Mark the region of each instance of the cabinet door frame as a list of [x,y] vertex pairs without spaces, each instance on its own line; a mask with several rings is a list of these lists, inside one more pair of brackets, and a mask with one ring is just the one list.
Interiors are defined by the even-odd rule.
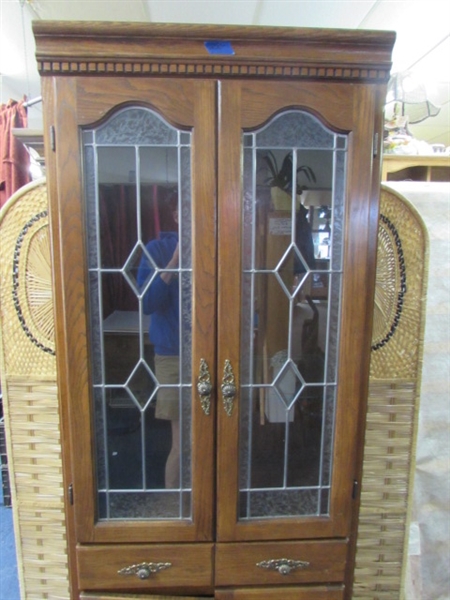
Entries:
[[[168,542],[205,541],[213,539],[214,422],[215,418],[214,400],[209,416],[203,412],[196,390],[196,381],[201,357],[207,359],[214,378],[215,350],[215,273],[216,251],[215,226],[215,148],[210,132],[215,130],[215,85],[213,81],[118,78],[67,77],[54,79],[51,86],[53,112],[47,111],[47,128],[54,128],[54,153],[49,151],[49,160],[63,176],[49,181],[52,243],[55,258],[54,283],[56,291],[57,355],[62,415],[68,419],[69,425],[63,436],[66,486],[73,485],[73,504],[67,501],[68,519],[74,519],[70,527],[77,543],[140,542],[151,540]],[[192,239],[202,239],[202,244],[192,245],[193,277],[193,293],[192,420],[193,436],[200,441],[193,447],[192,460],[193,496],[192,521],[142,521],[96,522],[93,428],[89,358],[87,305],[88,301],[84,209],[82,200],[84,195],[80,126],[97,123],[116,107],[131,104],[151,107],[172,124],[193,128],[192,161]]]
[[[376,240],[378,224],[378,184],[372,176],[373,160],[373,139],[378,98],[376,87],[365,84],[347,84],[336,82],[249,82],[227,81],[221,83],[218,162],[219,228],[218,367],[218,379],[226,359],[234,365],[236,385],[239,389],[240,339],[240,320],[242,290],[240,266],[241,262],[242,210],[241,136],[243,131],[259,127],[284,108],[303,109],[319,117],[328,126],[336,131],[348,134],[348,152],[344,254],[344,273],[342,295],[341,334],[339,348],[339,362],[331,500],[329,517],[292,517],[242,521],[238,520],[239,406],[239,391],[232,415],[228,416],[218,403],[217,534],[219,542],[246,540],[350,537],[354,510],[358,507],[353,495],[354,482],[359,480],[359,457],[363,449],[359,429],[367,394],[376,258]],[[234,243],[225,245],[231,238]]]

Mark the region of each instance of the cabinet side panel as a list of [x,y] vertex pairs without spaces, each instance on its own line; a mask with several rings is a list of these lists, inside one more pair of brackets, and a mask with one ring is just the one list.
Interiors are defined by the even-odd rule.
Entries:
[[56,235],[56,241],[59,245],[58,270],[55,275],[57,313],[58,369],[62,386],[63,402],[66,409],[70,429],[72,472],[78,474],[73,492],[76,499],[76,528],[88,540],[92,540],[93,515],[94,511],[90,447],[92,436],[85,426],[85,416],[90,414],[86,316],[85,312],[84,229],[84,219],[82,207],[83,189],[78,140],[78,130],[76,114],[76,79],[56,79],[55,84],[56,97],[55,104],[55,138],[56,160],[55,168],[58,175],[54,191],[55,199],[52,203],[54,214],[52,218]]
[[333,485],[340,497],[335,509],[343,514],[348,532],[351,527],[353,510],[357,509],[353,494],[353,483],[357,478],[357,457],[360,453],[359,442],[359,416],[365,405],[367,389],[375,270],[378,203],[377,196],[373,194],[372,181],[373,165],[372,160],[374,124],[375,118],[373,88],[354,85],[354,125],[350,138],[349,162],[348,166],[346,232],[344,263],[345,273],[343,289],[342,340],[339,373],[340,386],[338,396],[336,446],[340,449],[337,458],[344,469],[335,471]]
[[[44,129],[46,174],[49,208],[50,241],[51,245],[53,288],[56,288],[57,282],[61,277],[61,239],[59,223],[57,173],[57,163],[56,154],[51,144],[51,132],[55,124],[55,106],[56,86],[54,78],[42,78],[41,84],[42,94],[45,99],[43,115]],[[63,311],[63,303],[60,294],[53,293],[53,299],[55,326],[55,337],[57,366],[58,395],[61,429],[61,445],[63,465],[63,479],[64,487],[66,491],[73,480],[71,457],[69,414],[67,399],[66,377],[61,373],[62,361],[60,354],[64,355],[64,339],[58,326],[58,318],[62,317]],[[75,524],[73,508],[65,495],[65,506],[66,528],[68,559],[68,574],[71,592],[75,596],[78,592],[78,579],[76,566],[75,541]]]
[[371,164],[371,170],[365,173],[366,180],[361,183],[369,188],[364,192],[370,200],[367,228],[367,268],[365,286],[361,293],[364,299],[366,308],[365,319],[367,324],[364,338],[361,342],[364,351],[362,355],[363,361],[362,366],[364,377],[361,381],[359,411],[357,415],[357,431],[354,479],[357,483],[357,492],[354,497],[352,511],[352,533],[350,537],[346,577],[346,598],[349,600],[352,596],[360,499],[367,405],[369,390],[370,347],[372,337],[372,325],[374,305],[378,234],[378,229],[380,205],[380,171],[383,123],[382,113],[386,92],[386,86],[380,85],[375,88],[370,86],[356,86],[355,119],[366,126],[359,129],[359,139],[355,135],[354,143],[358,144],[366,155],[367,164]]

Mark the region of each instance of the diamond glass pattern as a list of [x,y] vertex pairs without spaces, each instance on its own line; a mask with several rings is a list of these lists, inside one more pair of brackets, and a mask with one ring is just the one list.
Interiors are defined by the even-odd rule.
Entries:
[[315,116],[305,111],[292,109],[279,113],[258,130],[243,134],[243,201],[242,282],[240,426],[239,465],[239,515],[242,520],[303,515],[327,515],[329,510],[339,338],[347,155],[347,136],[333,133]]
[[288,360],[277,375],[273,383],[275,389],[283,401],[287,409],[291,408],[298,397],[303,386],[303,382],[300,374],[292,361]]
[[139,404],[142,409],[146,408],[147,404],[154,396],[156,392],[155,387],[156,378],[150,368],[146,365],[145,361],[141,361],[136,367],[126,385],[128,390],[132,396]]

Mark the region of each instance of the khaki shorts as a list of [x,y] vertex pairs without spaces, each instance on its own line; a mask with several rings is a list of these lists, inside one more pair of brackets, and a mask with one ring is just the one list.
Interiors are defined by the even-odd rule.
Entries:
[[[168,420],[179,420],[179,387],[171,388],[160,388],[157,393],[157,397],[155,415],[156,418]],[[161,384],[172,384],[177,387],[179,383],[179,356],[167,356],[155,355],[155,372],[157,380]]]

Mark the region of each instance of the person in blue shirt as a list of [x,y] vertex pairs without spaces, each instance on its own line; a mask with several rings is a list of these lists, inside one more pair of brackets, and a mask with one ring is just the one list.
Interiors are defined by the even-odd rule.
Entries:
[[[171,421],[172,444],[165,468],[165,488],[179,488],[180,454],[179,379],[180,375],[179,364],[180,345],[179,286],[178,268],[179,264],[179,240],[177,231],[160,232],[157,239],[151,241],[145,246],[151,261],[143,254],[137,274],[137,283],[141,289],[155,272],[154,264],[159,270],[143,296],[143,313],[150,315],[149,337],[155,352],[155,374],[159,384],[170,384],[175,387],[162,387],[158,390],[155,417]],[[175,223],[178,223],[178,207],[177,198],[172,198],[172,213]]]

